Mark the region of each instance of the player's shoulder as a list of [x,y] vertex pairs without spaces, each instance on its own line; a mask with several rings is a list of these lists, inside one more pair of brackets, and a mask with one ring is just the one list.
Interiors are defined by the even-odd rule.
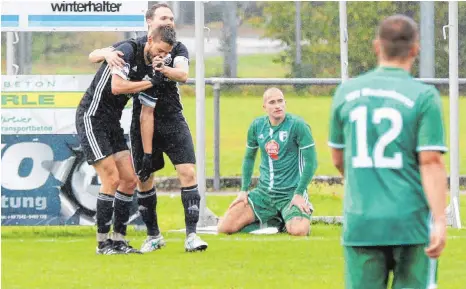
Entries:
[[370,71],[363,73],[340,84],[337,88],[337,92],[339,92],[339,95],[343,95],[344,93],[348,93],[354,90],[355,90],[361,89],[361,87],[368,83],[372,82],[372,78],[373,78],[375,74],[375,70],[370,70]]
[[425,98],[427,99],[440,97],[440,93],[439,91],[434,85],[425,83],[421,81],[417,80],[416,81],[419,88],[420,93],[420,97]]
[[128,40],[121,43],[118,46],[114,47],[115,49],[124,53],[135,53],[137,50],[137,43],[132,41],[128,39]]
[[309,124],[300,116],[295,114],[289,113],[287,113],[286,116],[287,119],[294,124],[301,125],[305,125],[309,126]]
[[187,50],[187,48],[185,44],[180,41],[177,41],[174,46],[174,49],[181,50]]
[[175,55],[185,53],[189,52],[188,51],[187,47],[181,42],[179,41],[177,41],[173,47],[172,50]]
[[140,37],[134,38],[137,42],[142,43],[146,44],[145,43],[148,41],[148,37],[149,36],[145,35]]
[[439,96],[439,92],[435,85],[429,84],[422,81],[418,79],[412,78],[406,80],[406,83],[405,88],[413,92],[415,98],[416,97],[421,98],[426,97]]
[[[334,95],[337,100],[343,100],[349,95],[354,92],[360,91],[362,89],[366,87],[371,87],[380,80],[380,76],[377,72],[377,69],[373,69],[354,78],[348,80],[338,86]],[[425,83],[417,79],[409,77],[403,80],[403,92],[409,91],[408,97],[415,101],[421,99],[425,96],[439,95],[439,93],[435,86],[430,84]]]
[[147,41],[147,36],[143,36],[135,38],[130,38],[118,43],[118,45],[119,46],[114,46],[116,49],[117,47],[122,45],[126,45],[127,48],[129,44],[133,49],[137,49],[137,47],[141,47],[145,45]]
[[295,114],[287,113],[287,117],[286,118],[290,124],[291,130],[291,131],[298,132],[307,131],[308,128],[312,133],[312,131],[311,126],[300,116]]
[[252,122],[251,121],[251,126],[256,126],[254,127],[260,126],[268,122],[268,116],[266,115],[262,116],[261,116],[254,118]]

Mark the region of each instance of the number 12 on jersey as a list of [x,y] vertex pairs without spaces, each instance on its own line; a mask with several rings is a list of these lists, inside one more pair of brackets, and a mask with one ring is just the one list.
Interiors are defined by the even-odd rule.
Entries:
[[[383,107],[375,109],[369,124],[368,123],[368,110],[366,106],[358,106],[350,112],[350,118],[351,122],[355,122],[356,135],[356,156],[352,156],[352,168],[382,168],[399,169],[403,167],[402,152],[395,152],[392,157],[385,156],[386,147],[396,139],[402,131],[403,122],[400,112],[392,108]],[[383,119],[390,121],[390,127],[385,133],[379,136],[375,143],[373,151],[371,156],[368,147],[367,138],[369,125],[380,125]]]

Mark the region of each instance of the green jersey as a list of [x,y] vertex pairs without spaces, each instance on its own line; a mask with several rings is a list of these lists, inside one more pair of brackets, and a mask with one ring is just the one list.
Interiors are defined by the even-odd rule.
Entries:
[[418,152],[425,150],[446,151],[441,103],[438,91],[434,87],[415,80],[407,71],[398,68],[380,67],[355,79],[345,82],[338,87],[333,100],[330,123],[330,132],[329,143],[331,147],[344,150],[345,187],[343,244],[349,246],[394,245],[419,244],[428,243],[430,211],[422,185],[418,161]]
[[[283,122],[276,126],[270,124],[268,116],[259,117],[253,121],[248,130],[247,143],[248,150],[255,150],[260,149],[261,155],[259,187],[272,195],[291,195],[295,193],[304,194],[317,165],[315,154],[314,142],[310,127],[300,117],[287,113]],[[243,182],[243,190],[249,186],[248,181]],[[300,178],[304,171],[306,175],[305,180]],[[307,158],[310,163],[305,163]]]

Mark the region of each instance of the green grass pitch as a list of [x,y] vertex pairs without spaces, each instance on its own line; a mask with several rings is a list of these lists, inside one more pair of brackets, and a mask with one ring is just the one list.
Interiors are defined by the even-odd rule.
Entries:
[[[2,265],[1,288],[13,289],[87,288],[112,289],[152,288],[163,289],[247,289],[260,288],[283,289],[288,288],[335,289],[344,288],[342,249],[340,245],[341,226],[312,225],[310,237],[295,238],[284,235],[258,236],[243,234],[229,236],[223,235],[203,235],[210,247],[206,252],[189,254],[183,251],[184,234],[168,232],[184,227],[182,205],[178,195],[171,196],[159,196],[158,209],[160,226],[167,240],[167,247],[159,251],[139,256],[96,256],[94,252],[95,246],[95,227],[2,227],[1,253]],[[247,129],[254,118],[263,114],[261,96],[245,90],[235,96],[222,91],[221,110],[220,170],[222,176],[240,176]],[[288,111],[301,116],[311,125],[317,148],[319,167],[315,175],[338,175],[330,160],[330,153],[327,145],[328,123],[331,97],[298,96],[286,93]],[[466,230],[449,229],[447,247],[439,263],[439,289],[466,289]],[[275,55],[239,56],[238,77],[283,77],[289,71],[283,65],[271,62]],[[314,216],[341,215],[343,190],[341,186],[310,185],[309,190],[315,209]],[[79,53],[81,61],[74,57],[59,58],[64,62],[54,63],[43,61],[33,65],[33,74],[95,74],[96,66],[87,64],[87,54]],[[206,176],[213,176],[213,97],[206,97]],[[466,98],[460,98],[460,106],[460,166],[461,174],[466,176],[466,134],[462,132],[466,126]],[[196,136],[195,99],[192,94],[182,94],[186,117],[194,137]],[[207,197],[208,207],[218,215],[222,215],[235,196],[212,196]],[[206,77],[221,75],[223,66],[219,57],[206,59]],[[128,235],[132,245],[139,248],[144,238],[144,233],[130,228]],[[466,227],[466,195],[461,195],[462,225]],[[443,99],[448,142],[449,109],[448,97]],[[175,176],[175,170],[168,164],[157,176]],[[191,62],[190,77],[194,77],[195,62]],[[446,154],[445,159],[448,167],[450,154]],[[258,175],[257,162],[254,175]],[[205,89],[211,94],[211,86]]]
[[[312,225],[310,237],[291,237],[285,234],[262,236],[245,234],[229,235],[202,235],[209,244],[208,251],[200,253],[184,253],[184,234],[169,232],[184,227],[180,195],[159,196],[158,206],[160,226],[167,240],[167,246],[161,250],[143,255],[125,256],[95,256],[95,227],[2,227],[2,288],[12,289],[87,288],[111,289],[146,288],[168,289],[267,288],[307,288],[330,289],[344,288],[342,248],[340,244],[341,226]],[[439,263],[439,289],[462,289],[466,283],[464,271],[466,267],[466,230],[449,229],[447,247]],[[343,187],[339,186],[312,185],[310,189],[316,215],[341,215]],[[206,198],[208,206],[218,215],[222,214],[234,197],[210,195]],[[129,228],[128,238],[135,247],[140,247],[146,233]],[[462,223],[466,226],[466,196],[461,198]]]

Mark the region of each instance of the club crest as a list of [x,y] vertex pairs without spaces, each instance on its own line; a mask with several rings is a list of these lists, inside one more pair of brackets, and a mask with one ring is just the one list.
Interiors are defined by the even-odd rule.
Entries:
[[288,132],[286,131],[280,131],[279,134],[279,139],[282,143],[283,142],[287,139],[288,135]]
[[164,65],[169,66],[172,62],[172,58],[171,54],[168,54],[164,59]]

